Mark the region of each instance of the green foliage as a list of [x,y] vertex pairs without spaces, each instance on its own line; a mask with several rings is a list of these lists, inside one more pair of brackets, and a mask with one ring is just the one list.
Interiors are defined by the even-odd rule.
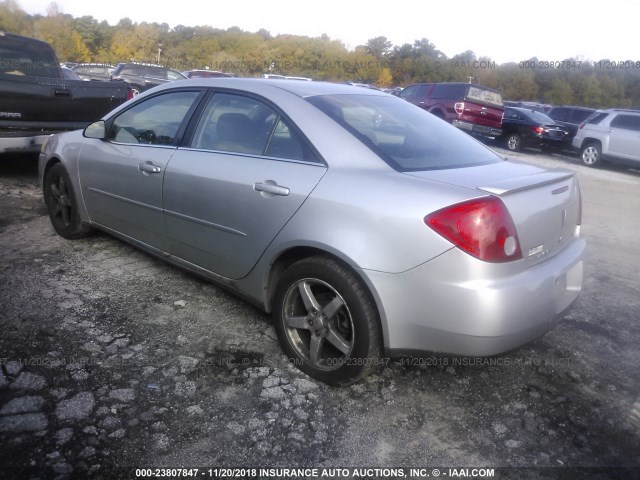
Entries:
[[596,62],[567,59],[558,66],[541,64],[534,58],[521,62],[498,65],[489,58],[477,58],[473,51],[468,50],[449,58],[425,37],[400,46],[394,46],[383,36],[376,37],[350,51],[339,40],[332,40],[325,34],[317,38],[289,35],[273,35],[263,28],[253,34],[234,27],[225,30],[207,26],[177,26],[171,29],[167,23],[137,23],[125,17],[113,26],[89,16],[75,18],[64,14],[55,3],[50,6],[46,16],[26,14],[15,0],[0,1],[0,30],[43,39],[52,44],[61,61],[88,61],[112,64],[122,61],[157,62],[178,70],[205,68],[235,73],[241,76],[259,76],[262,72],[307,77],[318,80],[363,82],[383,87],[421,82],[470,81],[498,89],[506,100],[519,100],[598,107],[640,107],[640,62],[630,62],[628,68],[612,68],[606,60]]

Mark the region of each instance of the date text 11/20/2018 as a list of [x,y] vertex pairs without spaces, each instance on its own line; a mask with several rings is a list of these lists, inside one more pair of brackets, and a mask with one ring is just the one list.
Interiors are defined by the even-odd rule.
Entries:
[[442,476],[449,477],[494,478],[496,473],[493,468],[403,468],[312,468],[135,468],[135,478],[205,478],[228,479],[234,478],[251,479],[288,479],[311,478],[320,480],[342,478],[387,478],[391,479],[404,478],[414,479],[435,478]]
[[555,69],[557,70],[570,69],[591,68],[603,70],[610,70],[619,69],[623,70],[628,69],[640,69],[640,61],[634,61],[628,60],[620,61],[604,60],[587,62],[578,60],[546,61],[534,60],[519,61],[519,67],[523,69]]

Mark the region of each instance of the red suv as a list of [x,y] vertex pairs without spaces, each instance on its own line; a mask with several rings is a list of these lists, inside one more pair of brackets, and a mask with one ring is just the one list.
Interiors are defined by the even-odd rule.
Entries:
[[502,133],[502,121],[504,110],[502,95],[497,91],[480,85],[461,83],[421,83],[408,86],[400,93],[400,97],[418,106],[464,130],[471,134],[489,137],[499,137]]

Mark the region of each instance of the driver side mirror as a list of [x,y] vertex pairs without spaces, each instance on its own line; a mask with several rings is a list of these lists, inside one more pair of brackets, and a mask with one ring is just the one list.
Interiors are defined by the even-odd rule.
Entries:
[[84,137],[102,140],[106,140],[106,131],[105,124],[104,120],[100,120],[89,125],[84,129],[83,134]]

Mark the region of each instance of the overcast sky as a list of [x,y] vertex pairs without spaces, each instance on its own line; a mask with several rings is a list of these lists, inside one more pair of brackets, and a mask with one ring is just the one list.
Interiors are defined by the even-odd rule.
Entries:
[[[426,38],[449,57],[471,49],[478,57],[487,56],[500,63],[525,60],[535,56],[544,61],[556,61],[576,57],[586,60],[640,60],[640,49],[637,42],[640,18],[640,0],[609,0],[605,2],[581,3],[558,0],[512,1],[465,0],[382,2],[355,0],[324,0],[317,2],[282,0],[171,1],[93,0],[57,0],[62,12],[78,17],[88,15],[115,25],[121,18],[128,17],[135,22],[166,23],[173,27],[180,24],[188,26],[205,25],[223,29],[233,26],[252,32],[264,28],[274,35],[286,33],[316,37],[325,33],[332,39],[339,39],[350,49],[378,36],[384,36],[395,45],[410,43],[417,39]],[[30,14],[45,14],[51,0],[18,0],[18,4]]]

